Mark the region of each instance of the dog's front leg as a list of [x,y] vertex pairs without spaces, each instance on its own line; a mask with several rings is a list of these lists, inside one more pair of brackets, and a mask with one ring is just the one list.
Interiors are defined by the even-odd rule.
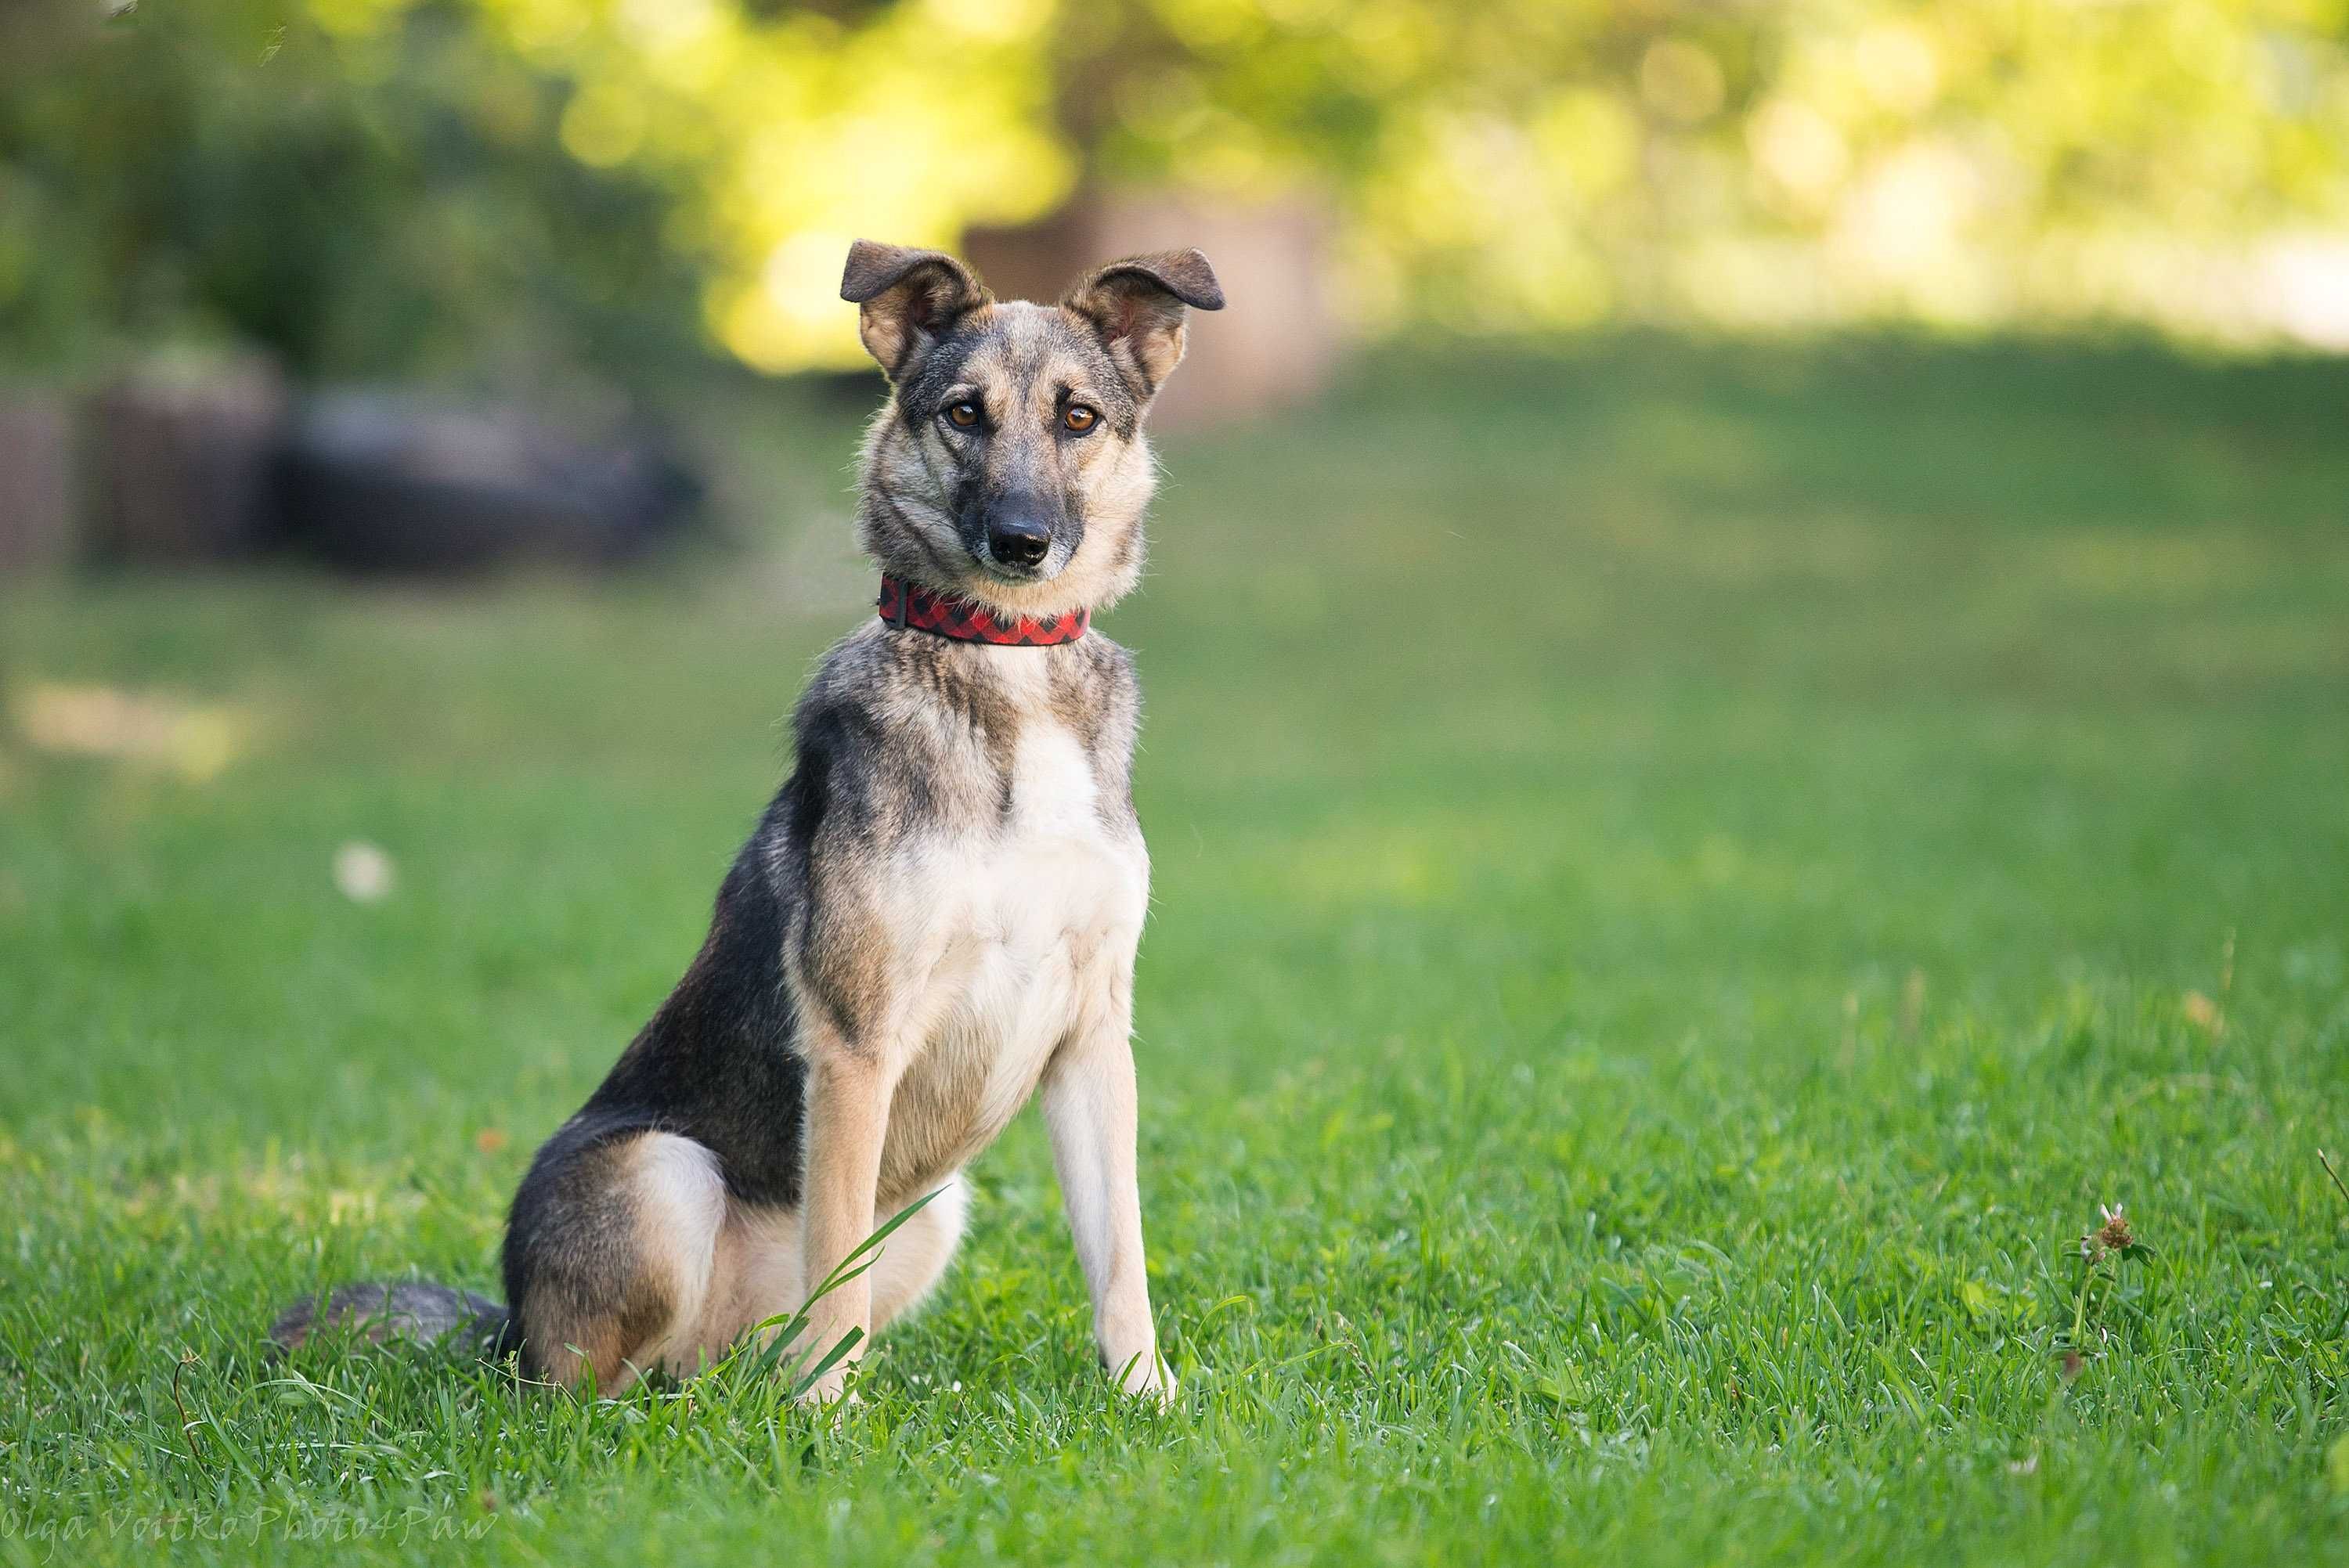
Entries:
[[[802,1227],[805,1287],[812,1293],[842,1265],[874,1230],[877,1183],[894,1075],[876,1053],[859,1050],[854,1043],[834,1037],[812,1050],[807,1088]],[[849,1352],[817,1380],[805,1398],[829,1403],[842,1396],[849,1369],[867,1350],[871,1333],[870,1273],[861,1271],[807,1305],[809,1324],[802,1340],[812,1363],[823,1360],[845,1336],[855,1336]]]
[[1110,1016],[1072,1037],[1057,1050],[1041,1083],[1042,1103],[1072,1237],[1093,1303],[1097,1342],[1103,1360],[1126,1392],[1172,1400],[1176,1381],[1158,1354],[1147,1284],[1136,1165],[1136,1088],[1130,1046],[1130,1005],[1109,1009]]

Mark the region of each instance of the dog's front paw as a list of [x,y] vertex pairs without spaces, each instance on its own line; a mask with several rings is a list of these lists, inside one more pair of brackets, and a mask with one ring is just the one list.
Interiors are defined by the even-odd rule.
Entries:
[[833,1409],[859,1404],[861,1400],[851,1386],[851,1369],[844,1365],[828,1369],[797,1395],[795,1402],[805,1408]]
[[1152,1347],[1112,1365],[1112,1374],[1117,1377],[1123,1393],[1161,1406],[1173,1406],[1179,1392],[1178,1380],[1162,1357]]

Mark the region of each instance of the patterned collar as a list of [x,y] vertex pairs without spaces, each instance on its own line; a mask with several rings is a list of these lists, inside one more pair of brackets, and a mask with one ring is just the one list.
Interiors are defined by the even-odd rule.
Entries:
[[881,619],[895,628],[916,630],[956,640],[1019,646],[1051,646],[1073,642],[1086,634],[1090,624],[1090,610],[1071,611],[1046,617],[1003,617],[981,605],[944,595],[884,573],[876,606]]

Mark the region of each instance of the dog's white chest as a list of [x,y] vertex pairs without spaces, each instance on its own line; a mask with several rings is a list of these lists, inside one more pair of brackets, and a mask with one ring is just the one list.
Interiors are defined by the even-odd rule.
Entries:
[[1147,857],[1123,800],[1102,801],[1094,769],[1075,735],[1061,724],[1032,717],[1021,729],[1009,777],[1008,804],[995,830],[959,845],[947,857],[954,887],[939,903],[948,913],[934,980],[935,1028],[908,1074],[915,1095],[960,1134],[952,1139],[966,1158],[990,1140],[1028,1099],[1055,1047],[1086,1027],[1123,1027],[1133,961],[1147,904]]
[[1103,812],[1092,768],[1073,735],[1059,725],[1032,725],[1022,732],[1012,771],[1009,811],[973,901],[970,937],[978,957],[969,1000],[972,1020],[995,1037],[999,1061],[989,1086],[1022,1099],[1050,1047],[1105,999],[1094,995],[1124,973],[1138,939],[1146,901],[1147,863],[1137,836],[1111,827],[1116,817]]
[[1045,853],[1101,837],[1098,788],[1092,765],[1075,734],[1057,722],[1035,722],[1022,728],[1012,765],[1009,853]]

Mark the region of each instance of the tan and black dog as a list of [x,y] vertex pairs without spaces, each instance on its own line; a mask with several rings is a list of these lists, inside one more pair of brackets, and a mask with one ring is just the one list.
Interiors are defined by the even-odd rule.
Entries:
[[508,1307],[435,1284],[357,1285],[293,1308],[272,1331],[290,1347],[322,1322],[365,1322],[378,1338],[461,1335],[519,1355],[526,1377],[614,1394],[653,1367],[689,1376],[763,1321],[791,1312],[885,1220],[926,1195],[929,1202],[886,1239],[873,1267],[812,1304],[807,1345],[854,1344],[813,1393],[834,1398],[871,1334],[920,1301],[948,1263],[965,1220],[963,1170],[1039,1090],[1104,1362],[1129,1392],[1170,1396],[1145,1282],[1129,1033],[1134,960],[1147,901],[1148,860],[1128,789],[1138,694],[1129,655],[1089,629],[1090,615],[1136,583],[1154,470],[1142,427],[1153,396],[1184,354],[1186,307],[1220,308],[1218,281],[1197,251],[1138,257],[1101,268],[1054,306],[997,302],[947,254],[858,242],[841,288],[893,389],[863,449],[860,535],[884,573],[880,615],[832,648],[795,712],[796,765],[724,880],[704,945],[676,988],[583,1108],[541,1148],[513,1202],[503,1252]]

